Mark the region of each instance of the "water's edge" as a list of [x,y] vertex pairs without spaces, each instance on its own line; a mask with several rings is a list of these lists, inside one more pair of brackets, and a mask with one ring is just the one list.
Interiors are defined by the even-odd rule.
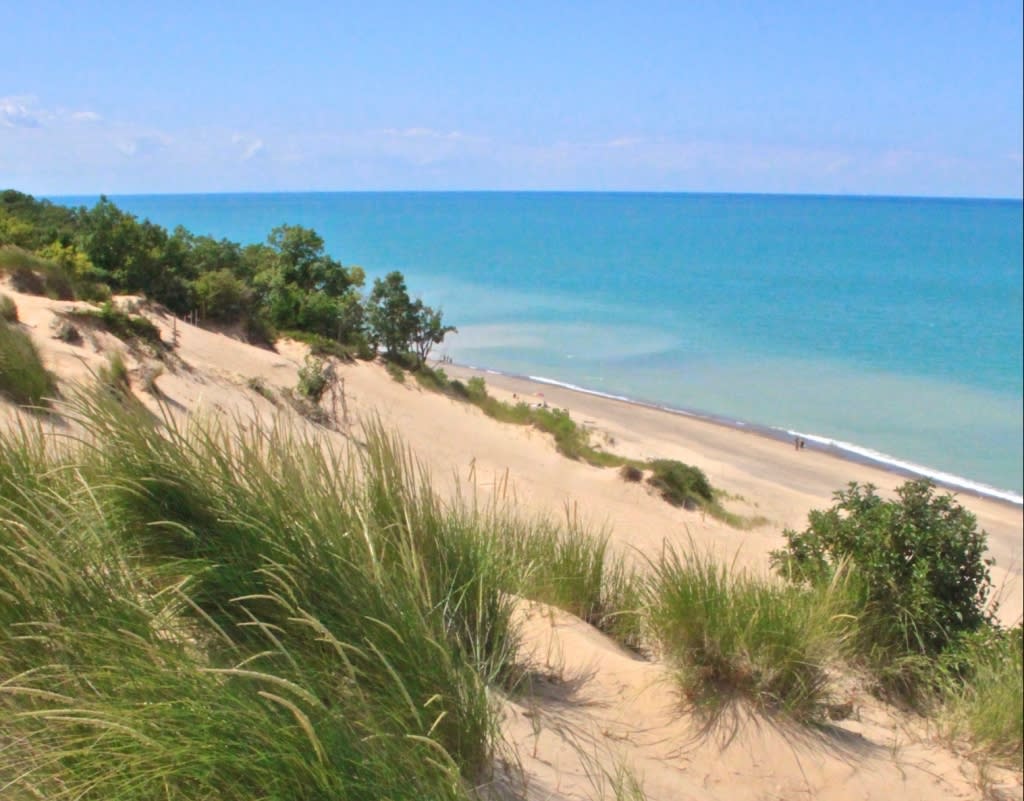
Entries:
[[921,465],[855,444],[812,433],[755,423],[715,414],[707,411],[683,408],[600,391],[543,376],[518,374],[477,365],[454,362],[456,366],[486,374],[495,375],[556,387],[570,391],[690,418],[783,442],[791,442],[796,437],[804,439],[807,448],[826,453],[851,462],[879,468],[891,473],[909,478],[927,478],[938,486],[950,491],[963,492],[1005,503],[1015,507],[1024,507],[1024,496],[947,472]]

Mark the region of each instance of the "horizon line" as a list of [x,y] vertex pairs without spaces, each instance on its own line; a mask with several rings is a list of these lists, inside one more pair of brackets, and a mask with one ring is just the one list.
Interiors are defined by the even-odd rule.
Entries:
[[615,189],[393,189],[300,189],[266,190],[160,191],[38,193],[43,198],[113,197],[181,197],[203,195],[301,195],[366,194],[544,194],[638,195],[680,195],[730,197],[784,197],[853,199],[1024,202],[1024,196],[948,195],[799,192],[682,190]]

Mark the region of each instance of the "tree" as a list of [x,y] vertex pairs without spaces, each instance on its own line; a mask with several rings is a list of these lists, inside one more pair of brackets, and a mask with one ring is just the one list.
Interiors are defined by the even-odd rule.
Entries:
[[441,312],[423,304],[420,300],[412,301],[409,296],[404,277],[399,271],[390,272],[384,279],[376,279],[367,304],[366,314],[371,341],[375,347],[383,345],[386,356],[393,358],[413,353],[417,360],[417,366],[422,366],[434,345],[442,342],[446,334],[455,331],[456,327],[444,325]]
[[376,346],[384,346],[386,356],[396,357],[405,353],[416,326],[413,305],[409,297],[404,278],[401,272],[394,271],[386,275],[384,279],[376,279],[367,303],[367,318],[372,343]]
[[339,262],[326,254],[323,239],[313,230],[301,226],[283,225],[272,230],[268,238],[268,243],[277,255],[278,266],[286,283],[293,284],[305,292],[322,292],[331,297],[339,297],[351,288],[361,286],[364,279],[363,271],[357,267],[348,270]]
[[420,367],[426,362],[433,345],[442,343],[445,336],[449,333],[457,332],[457,327],[443,325],[442,312],[425,305],[418,299],[413,305],[413,318],[415,322],[411,337],[411,343],[417,356]]
[[193,289],[202,317],[229,323],[237,322],[249,316],[253,309],[252,293],[241,280],[227,268],[203,273],[193,284]]

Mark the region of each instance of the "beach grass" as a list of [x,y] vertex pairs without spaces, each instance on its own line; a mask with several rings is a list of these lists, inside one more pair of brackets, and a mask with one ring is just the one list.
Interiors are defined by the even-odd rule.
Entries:
[[683,552],[667,547],[654,566],[647,591],[650,625],[664,655],[675,668],[682,693],[698,709],[717,711],[731,698],[744,698],[764,711],[801,720],[818,720],[828,699],[828,663],[835,654],[844,630],[838,585],[824,592],[812,592],[748,574],[723,564],[691,544]]
[[5,395],[19,405],[30,406],[45,406],[56,391],[55,379],[46,369],[30,336],[16,324],[0,319],[0,394]]
[[520,676],[512,614],[518,597],[546,601],[621,633],[639,605],[636,579],[581,522],[520,521],[506,507],[438,499],[425,472],[398,440],[374,422],[364,427],[365,447],[337,451],[326,439],[284,419],[272,426],[200,418],[182,426],[100,383],[61,405],[82,432],[72,443],[25,425],[0,439],[0,633],[0,740],[6,743],[0,785],[22,796],[94,798],[469,798],[490,767],[499,727],[492,694],[512,689]]
[[958,650],[958,680],[947,683],[945,716],[950,737],[954,740],[966,740],[974,751],[984,758],[1021,770],[1024,765],[1024,649],[1021,625],[1010,630],[988,631],[965,641]]
[[8,744],[0,785],[54,797],[171,798],[462,798],[488,767],[497,725],[487,687],[500,685],[516,656],[504,562],[472,517],[442,507],[407,454],[378,429],[370,429],[366,453],[342,455],[286,426],[243,433],[205,421],[183,429],[99,391],[77,397],[67,411],[88,431],[87,445],[56,457],[28,436],[9,436],[2,445],[3,614],[0,638],[4,677],[0,738]]
[[168,346],[163,342],[158,327],[143,315],[130,314],[120,309],[108,300],[96,308],[79,308],[68,310],[65,314],[75,320],[93,322],[126,343],[144,343],[160,351]]

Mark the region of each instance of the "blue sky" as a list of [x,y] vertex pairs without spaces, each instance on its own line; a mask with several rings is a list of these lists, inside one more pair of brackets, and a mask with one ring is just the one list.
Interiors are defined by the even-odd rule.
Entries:
[[632,2],[287,2],[11,2],[0,4],[4,49],[0,78],[0,184],[39,194],[396,189],[573,189],[1021,197],[1022,191],[1022,7],[1020,2]]

